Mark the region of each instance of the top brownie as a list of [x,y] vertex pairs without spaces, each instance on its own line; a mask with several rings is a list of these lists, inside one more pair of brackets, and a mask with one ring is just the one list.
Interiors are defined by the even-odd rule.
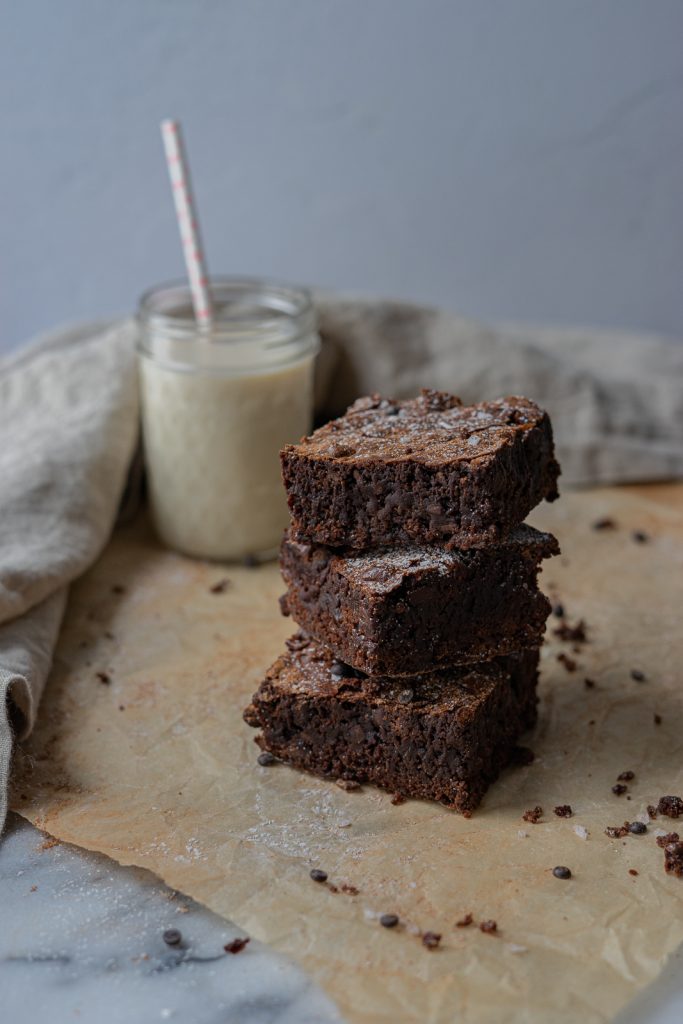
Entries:
[[510,397],[466,407],[451,394],[424,389],[418,398],[405,401],[387,400],[375,395],[357,400],[340,419],[332,420],[296,445],[287,445],[281,452],[282,469],[292,521],[292,534],[296,539],[356,549],[413,544],[437,544],[450,549],[486,546],[506,537],[542,499],[555,500],[560,469],[555,459],[551,423],[546,413],[525,397]]

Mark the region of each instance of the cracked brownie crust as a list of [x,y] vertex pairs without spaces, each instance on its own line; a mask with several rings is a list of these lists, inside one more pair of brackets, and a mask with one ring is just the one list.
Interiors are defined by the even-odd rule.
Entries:
[[292,534],[296,539],[353,549],[421,544],[466,548],[492,544],[507,536],[542,499],[555,500],[559,467],[555,460],[551,425],[547,414],[527,398],[511,397],[466,407],[455,396],[425,389],[418,398],[405,401],[386,400],[377,395],[357,400],[342,417],[327,424],[296,445],[287,445],[281,452],[282,469],[292,521]]
[[287,762],[318,775],[376,785],[394,794],[436,800],[467,815],[479,804],[489,784],[509,762],[519,735],[535,723],[538,651],[529,651],[485,663],[424,674],[409,680],[366,676],[337,661],[326,648],[300,634],[288,641],[288,651],[275,662],[244,714],[245,722],[262,731],[256,739],[259,746]]

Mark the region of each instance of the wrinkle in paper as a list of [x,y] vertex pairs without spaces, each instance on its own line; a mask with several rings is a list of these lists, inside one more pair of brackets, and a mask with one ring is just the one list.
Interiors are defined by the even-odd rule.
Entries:
[[[683,792],[683,701],[680,682],[683,531],[681,487],[584,491],[538,512],[531,522],[558,535],[564,552],[544,572],[544,588],[562,602],[570,621],[586,618],[591,642],[574,652],[551,635],[543,651],[540,721],[529,743],[537,754],[533,765],[505,772],[470,821],[436,805],[413,801],[394,807],[388,795],[368,787],[356,794],[282,766],[258,768],[252,730],[242,723],[240,712],[293,627],[277,613],[281,585],[275,565],[253,570],[195,563],[159,548],[143,523],[118,532],[97,565],[74,588],[36,732],[20,753],[13,801],[16,809],[55,836],[156,872],[161,877],[301,963],[332,994],[350,1021],[493,1022],[604,1021],[660,972],[667,956],[683,941],[683,883],[665,875],[653,828],[677,824],[662,818],[643,836],[610,841],[603,828],[640,817],[665,792]],[[308,878],[311,867],[323,867],[334,884],[356,886],[359,895],[334,894]],[[430,953],[420,944],[419,931],[427,929],[442,933],[441,949]],[[627,799],[611,794],[618,773],[634,770]],[[399,914],[403,926],[387,932],[376,920],[385,911]],[[539,803],[545,810],[539,825],[522,822],[523,811]],[[619,523],[615,531],[595,532],[590,524],[607,515]],[[475,922],[490,918],[498,921],[499,936],[482,935]],[[574,875],[568,883],[551,876],[555,864],[567,864]],[[568,673],[555,656],[564,649],[580,666]],[[630,536],[634,528],[648,532],[651,542],[637,545]],[[557,818],[552,808],[569,802],[573,818]],[[220,595],[209,587],[227,574],[231,585]],[[454,922],[472,911],[475,925],[459,930]],[[646,672],[644,684],[630,678],[632,667]]]

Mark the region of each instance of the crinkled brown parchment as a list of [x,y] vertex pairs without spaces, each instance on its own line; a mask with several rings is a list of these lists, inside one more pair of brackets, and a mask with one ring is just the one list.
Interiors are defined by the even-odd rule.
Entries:
[[[59,838],[148,869],[301,963],[332,995],[350,1021],[490,1022],[604,1021],[658,973],[683,936],[683,881],[666,875],[653,830],[678,824],[661,818],[643,835],[609,840],[603,829],[637,818],[664,793],[683,793],[683,499],[683,487],[654,487],[573,493],[538,511],[531,521],[558,533],[564,553],[544,573],[544,587],[563,603],[570,623],[585,618],[590,642],[577,651],[551,634],[544,650],[539,727],[528,741],[537,754],[533,765],[509,770],[469,821],[433,804],[411,801],[394,807],[389,796],[369,787],[353,793],[281,766],[258,768],[252,730],[242,723],[242,708],[292,628],[276,607],[281,585],[275,565],[253,570],[196,563],[160,549],[144,524],[118,533],[94,569],[75,586],[36,733],[17,758],[14,807]],[[308,878],[311,867],[324,868],[335,887],[354,886],[359,894],[336,893]],[[610,789],[625,769],[636,773],[627,793],[616,797]],[[442,933],[441,947],[431,952],[420,943],[419,930]],[[379,926],[377,914],[398,913],[403,925],[390,931]],[[521,814],[539,803],[545,812],[536,825],[524,822]],[[498,935],[486,935],[476,927],[482,919],[496,919]],[[571,881],[554,879],[551,869],[558,864],[572,868]],[[579,664],[572,673],[555,658],[563,650]],[[593,530],[595,519],[614,518],[617,529]],[[570,803],[574,817],[556,817],[553,807]],[[454,926],[469,911],[475,923],[466,929]],[[638,544],[630,534],[638,528],[651,540]],[[634,667],[646,675],[641,683],[630,677]]]

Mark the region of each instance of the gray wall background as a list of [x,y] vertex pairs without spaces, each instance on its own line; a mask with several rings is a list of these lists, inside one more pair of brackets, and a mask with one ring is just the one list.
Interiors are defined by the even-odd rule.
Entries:
[[183,119],[210,266],[215,272],[265,275],[329,287],[426,301],[485,318],[623,326],[683,336],[683,131],[683,2],[677,0],[128,0],[2,0],[0,42],[0,227],[0,347],[11,348],[35,332],[66,320],[130,310],[145,286],[184,273],[158,128],[164,115]]

